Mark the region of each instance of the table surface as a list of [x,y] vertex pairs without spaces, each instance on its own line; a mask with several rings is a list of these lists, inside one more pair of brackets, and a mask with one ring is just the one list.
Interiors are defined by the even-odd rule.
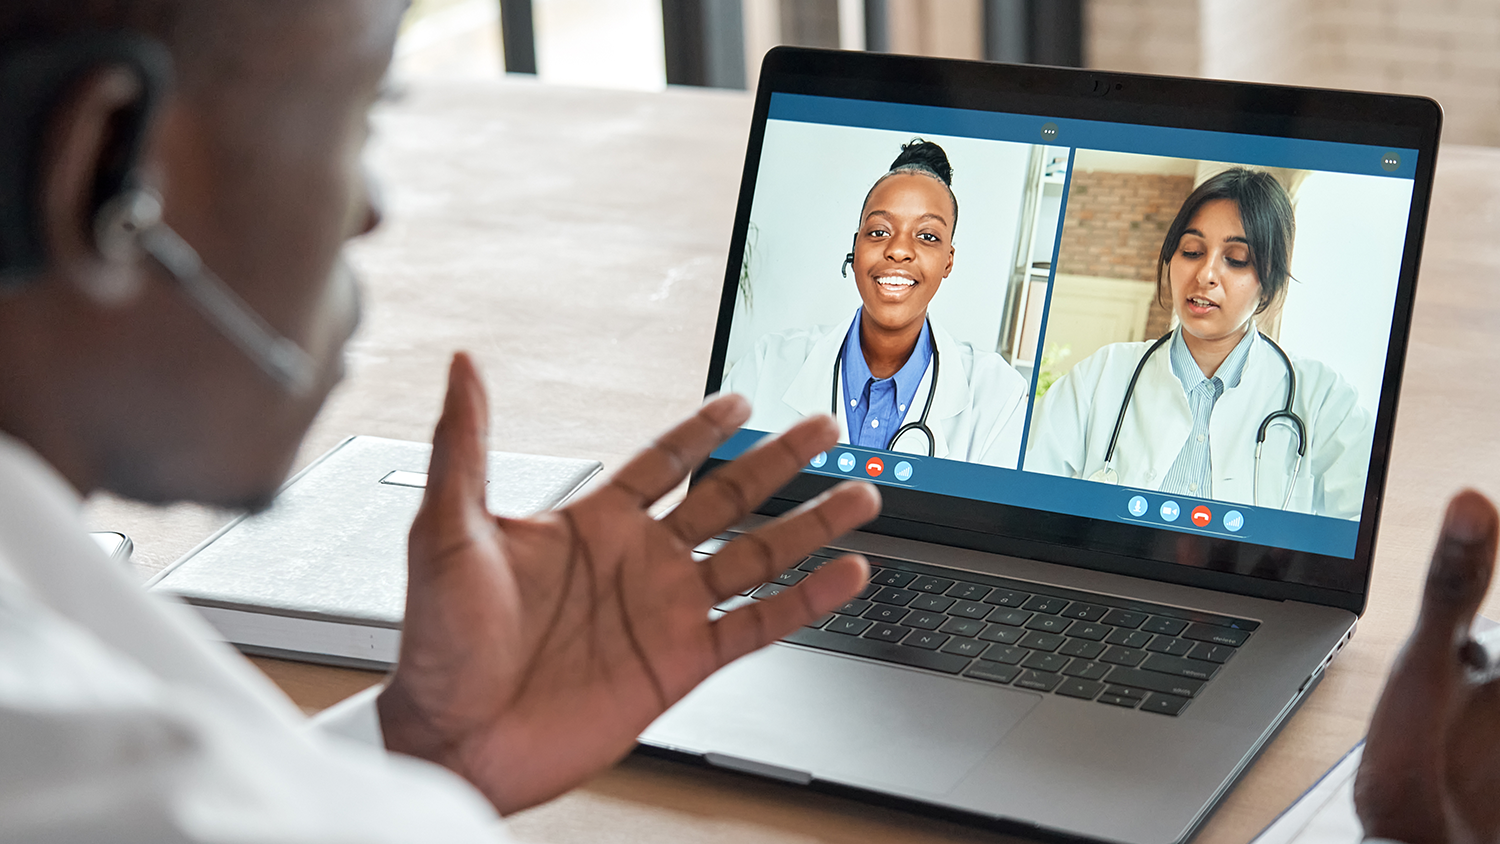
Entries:
[[[366,322],[349,350],[350,373],[308,435],[298,462],[302,466],[350,433],[425,440],[437,416],[447,357],[456,348],[472,350],[485,371],[493,405],[491,447],[513,451],[597,458],[615,467],[638,445],[700,402],[753,100],[741,93],[673,90],[661,95],[590,91],[508,81],[409,84],[378,111],[370,164],[385,187],[387,224],[350,251],[368,287]],[[1198,842],[1247,842],[1360,738],[1387,669],[1412,621],[1431,542],[1446,497],[1465,485],[1493,494],[1500,467],[1500,402],[1486,385],[1500,382],[1500,307],[1493,292],[1500,265],[1500,150],[1451,147],[1440,158],[1368,611],[1325,679],[1207,824]],[[765,782],[658,760],[631,758],[562,798],[513,817],[513,829],[530,840],[554,842],[977,842],[1006,840],[993,833]],[[92,525],[131,534],[142,574],[161,569],[205,537],[229,515],[186,505],[153,509],[101,496],[88,505]],[[379,679],[379,675],[271,660],[255,661],[304,708],[314,712]],[[1500,597],[1491,597],[1486,612],[1500,614]]]

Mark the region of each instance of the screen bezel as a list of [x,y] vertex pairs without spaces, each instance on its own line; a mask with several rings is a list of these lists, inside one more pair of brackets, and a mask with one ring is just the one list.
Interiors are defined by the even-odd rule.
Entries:
[[[1367,594],[1406,351],[1441,122],[1441,108],[1432,100],[1416,97],[866,53],[777,47],[763,59],[706,385],[707,395],[719,389],[772,93],[788,93],[1352,143],[1419,150],[1413,193],[1357,541],[1353,560],[956,497],[883,485],[884,511],[865,531],[1272,599],[1302,601],[1363,612]],[[768,515],[783,512],[838,483],[836,479],[803,472],[757,511]],[[1347,567],[1351,590],[1279,580],[1276,573],[1319,564]],[[693,474],[694,484],[723,461],[711,458]],[[1209,562],[1209,568],[1176,561],[1183,553]]]

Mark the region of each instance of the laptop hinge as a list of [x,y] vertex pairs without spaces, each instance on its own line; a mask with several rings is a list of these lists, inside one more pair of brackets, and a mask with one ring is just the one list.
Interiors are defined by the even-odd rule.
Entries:
[[808,785],[814,777],[808,772],[715,752],[707,752],[703,757],[705,761],[714,766],[734,771],[766,777],[802,786]]

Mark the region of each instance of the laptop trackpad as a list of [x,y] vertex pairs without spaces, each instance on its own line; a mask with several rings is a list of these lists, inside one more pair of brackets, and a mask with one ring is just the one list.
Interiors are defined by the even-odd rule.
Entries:
[[710,679],[661,717],[641,737],[646,743],[756,763],[730,766],[752,771],[764,765],[785,769],[795,781],[799,772],[822,780],[935,795],[949,792],[1040,699],[1039,695],[784,646],[774,646],[742,659]]

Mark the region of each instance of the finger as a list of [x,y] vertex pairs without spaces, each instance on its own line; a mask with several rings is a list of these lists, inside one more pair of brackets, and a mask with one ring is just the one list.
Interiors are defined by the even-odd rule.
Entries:
[[1459,654],[1474,614],[1488,584],[1496,547],[1497,515],[1492,505],[1476,492],[1463,492],[1450,502],[1428,575],[1417,626],[1395,663],[1374,713],[1356,783],[1356,805],[1368,835],[1399,840],[1425,840],[1444,829],[1444,747],[1464,669]]
[[642,507],[648,506],[674,488],[717,447],[725,441],[749,418],[750,405],[742,396],[727,394],[709,400],[691,417],[674,427],[629,461],[610,479],[608,487],[627,492]]
[[718,663],[719,667],[782,638],[845,603],[863,587],[869,578],[869,566],[862,556],[848,555],[829,562],[797,585],[769,599],[756,601],[728,613],[713,623],[716,637]]
[[465,352],[454,354],[450,367],[447,390],[443,410],[435,429],[426,485],[421,508],[430,516],[435,513],[459,513],[466,509],[484,511],[487,458],[485,442],[488,425],[488,414],[485,390],[474,363]]
[[787,568],[801,561],[836,538],[868,522],[879,513],[881,496],[872,484],[847,482],[840,485],[754,532],[739,537],[699,566],[716,600],[727,598],[752,585],[771,580]]
[[838,430],[832,417],[818,415],[801,421],[780,435],[766,440],[734,461],[717,469],[694,488],[679,506],[663,519],[663,523],[686,542],[695,544],[740,521],[805,466],[818,453],[832,447],[837,442]]

